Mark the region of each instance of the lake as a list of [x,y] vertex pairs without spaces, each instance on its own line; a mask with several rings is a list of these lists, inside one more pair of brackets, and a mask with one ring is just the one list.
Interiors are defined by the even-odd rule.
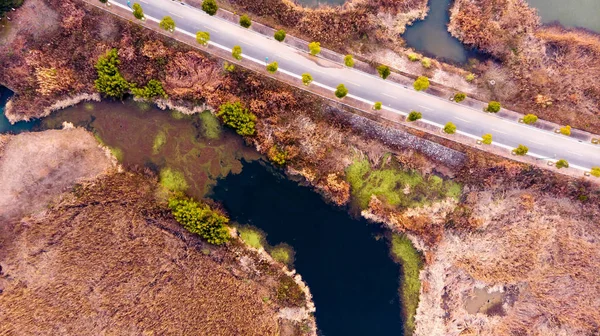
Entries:
[[550,23],[558,21],[563,25],[569,27],[582,27],[600,33],[600,0],[594,0],[527,0],[530,6],[537,9],[543,23]]

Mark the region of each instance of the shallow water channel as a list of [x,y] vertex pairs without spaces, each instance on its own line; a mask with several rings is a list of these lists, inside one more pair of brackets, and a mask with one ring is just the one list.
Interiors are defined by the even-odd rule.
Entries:
[[0,134],[9,132],[14,134],[30,130],[39,124],[39,121],[23,122],[19,122],[11,125],[4,113],[4,109],[7,101],[13,94],[13,92],[3,86],[0,86]]
[[121,159],[124,165],[147,167],[156,171],[168,167],[183,172],[190,187],[187,192],[197,198],[210,197],[222,203],[233,221],[254,226],[265,232],[269,245],[287,243],[295,252],[294,266],[312,290],[317,309],[315,314],[321,335],[403,335],[403,323],[399,293],[401,267],[392,260],[385,234],[378,226],[350,217],[346,210],[325,203],[321,197],[309,188],[287,179],[276,169],[261,159],[252,148],[245,146],[241,138],[226,129],[222,129],[207,115],[188,116],[172,111],[162,111],[148,104],[129,102],[85,103],[56,112],[41,121],[41,128],[60,128],[64,120],[88,128]]

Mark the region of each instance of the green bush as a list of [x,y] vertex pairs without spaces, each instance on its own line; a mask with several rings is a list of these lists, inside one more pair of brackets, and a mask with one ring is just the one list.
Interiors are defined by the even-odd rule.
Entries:
[[427,77],[423,76],[419,76],[415,81],[413,84],[414,89],[418,91],[420,91],[427,90],[430,84],[429,80]]
[[431,59],[427,58],[423,58],[421,62],[422,66],[427,69],[431,68],[432,64]]
[[469,73],[465,78],[467,82],[471,82],[475,80],[475,75],[471,73]]
[[202,10],[206,12],[208,14],[212,16],[216,14],[218,9],[218,7],[215,0],[203,0],[202,5]]
[[422,113],[420,112],[415,111],[411,111],[407,117],[407,120],[412,122],[418,120],[422,118]]
[[242,48],[238,45],[237,45],[232,48],[232,55],[235,59],[240,60],[242,59]]
[[163,29],[168,31],[172,31],[174,30],[176,26],[174,21],[170,16],[166,16],[160,21],[159,26]]
[[448,122],[444,127],[443,130],[446,134],[452,134],[456,133],[457,128],[452,122]]
[[515,155],[519,155],[522,156],[527,154],[528,152],[528,147],[525,146],[521,144],[519,144],[519,146],[512,151]]
[[284,165],[286,162],[287,157],[287,153],[285,151],[281,150],[276,146],[272,146],[269,150],[267,154],[268,158],[274,163],[278,165]]
[[285,40],[286,36],[286,32],[284,30],[280,29],[274,33],[274,37],[277,41],[281,42]]
[[380,102],[375,102],[373,106],[373,109],[376,110],[381,110],[382,106],[382,103]]
[[308,45],[310,54],[314,56],[320,53],[321,49],[320,44],[320,42],[310,42]]
[[206,204],[200,203],[190,199],[173,198],[169,200],[169,206],[176,221],[183,225],[189,232],[197,234],[208,241],[210,244],[219,245],[226,243],[231,238],[227,226],[229,221],[228,218],[213,210]]
[[482,143],[488,145],[492,144],[492,134],[491,134],[487,133],[489,134],[484,134],[482,137]]
[[563,159],[559,159],[555,164],[556,168],[560,169],[564,168],[568,168],[569,166],[569,162]]
[[408,59],[412,62],[415,62],[419,60],[420,60],[420,56],[418,54],[414,53],[410,53],[407,55]]
[[131,88],[132,93],[137,97],[148,99],[158,97],[167,98],[167,95],[162,86],[162,84],[159,80],[151,79],[147,84],[147,85],[142,88],[134,88],[136,87]]
[[206,46],[210,40],[210,34],[209,32],[199,31],[196,34],[196,41],[200,44],[204,46]]
[[304,85],[308,86],[313,80],[312,76],[308,73],[303,73],[302,76],[302,81]]
[[276,61],[271,63],[266,66],[267,71],[271,73],[275,73],[278,69],[278,63]]
[[591,171],[590,172],[591,175],[595,177],[599,177],[600,179],[600,167],[592,167]]
[[465,100],[466,98],[466,94],[461,92],[454,94],[454,101],[458,103],[459,103]]
[[234,103],[225,103],[220,106],[216,116],[222,119],[224,124],[234,129],[239,135],[246,136],[251,136],[255,134],[255,126],[256,116],[243,107],[239,101]]
[[354,63],[353,56],[349,54],[344,57],[344,64],[348,67],[354,67],[355,61]]
[[532,114],[528,114],[523,117],[523,122],[530,125],[535,123],[536,121],[537,123],[538,118],[536,115]]
[[381,65],[377,67],[377,70],[381,78],[385,80],[391,73],[389,66]]
[[564,135],[569,136],[571,135],[571,126],[567,125],[563,127],[562,127],[559,129],[560,133]]
[[139,3],[135,3],[132,5],[133,13],[134,17],[141,20],[142,18],[143,20],[144,16],[143,10],[140,4]]
[[499,102],[495,101],[490,101],[488,104],[487,108],[486,106],[486,111],[491,113],[495,113],[499,112],[501,108],[501,104]]
[[250,27],[252,23],[250,18],[246,15],[242,15],[241,17],[240,15],[239,21],[240,25],[245,28],[249,28]]
[[100,56],[95,66],[97,71],[98,79],[95,80],[95,86],[97,90],[107,96],[121,99],[129,90],[131,86],[122,76],[119,71],[118,66],[120,62],[118,55],[117,49],[112,49],[103,56]]
[[344,97],[348,94],[348,90],[345,86],[344,84],[339,84],[336,89],[335,94],[336,97],[340,98],[340,99]]
[[230,63],[228,62],[224,62],[224,70],[228,72],[233,72],[235,69],[235,64]]

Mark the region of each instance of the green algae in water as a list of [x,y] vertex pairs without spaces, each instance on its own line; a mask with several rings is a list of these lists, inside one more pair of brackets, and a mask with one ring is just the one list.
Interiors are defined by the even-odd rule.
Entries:
[[163,168],[160,172],[160,184],[167,189],[171,191],[186,191],[189,187],[183,174],[179,171],[166,167],[168,168]]
[[273,258],[275,260],[289,266],[293,264],[294,256],[294,252],[293,248],[289,245],[284,243],[281,243],[270,249],[269,253]]
[[209,139],[216,139],[220,138],[222,128],[220,123],[216,116],[209,111],[203,111],[200,115],[201,126],[205,137]]
[[246,244],[256,249],[260,249],[264,244],[264,233],[260,230],[251,226],[242,226],[238,228],[239,236]]
[[166,133],[162,130],[157,133],[157,134],[154,139],[153,148],[153,153],[154,155],[158,154],[160,150],[163,146],[166,143],[167,139]]

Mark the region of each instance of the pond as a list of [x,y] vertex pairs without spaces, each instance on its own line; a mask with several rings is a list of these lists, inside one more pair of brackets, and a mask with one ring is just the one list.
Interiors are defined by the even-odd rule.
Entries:
[[256,161],[251,163],[245,163],[241,173],[236,175],[229,175],[219,181],[210,196],[224,205],[232,220],[257,227],[267,233],[266,239],[269,245],[288,243],[295,251],[294,266],[311,289],[317,309],[315,315],[320,334],[325,336],[372,335],[403,335],[399,293],[400,268],[390,257],[388,245],[381,229],[365,220],[349,218],[346,210],[325,203],[320,196],[307,187],[300,186],[295,182],[286,179],[265,164]]
[[420,21],[415,22],[412,26],[408,26],[403,36],[408,46],[426,55],[455,63],[465,63],[470,58],[481,56],[475,51],[467,48],[457,39],[448,32],[447,27],[449,20],[449,10],[452,0],[430,0],[429,5],[430,9],[425,19]]
[[9,121],[6,117],[4,113],[4,109],[6,104],[8,100],[14,93],[4,86],[0,86],[0,134],[7,133],[11,133],[16,134],[25,131],[31,130],[38,125],[39,121],[25,122],[18,122],[13,125],[11,125]]
[[579,27],[588,29],[600,33],[600,0],[571,0],[567,1],[563,0],[527,0],[528,4],[532,7],[537,9],[543,23],[550,23],[558,21],[561,24],[568,27]]

